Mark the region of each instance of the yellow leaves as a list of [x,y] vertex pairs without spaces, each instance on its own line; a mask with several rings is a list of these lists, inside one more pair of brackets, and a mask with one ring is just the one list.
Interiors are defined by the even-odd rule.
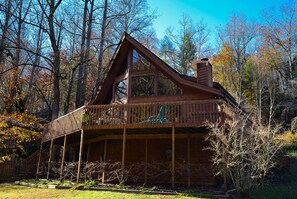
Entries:
[[[43,125],[39,121],[39,119],[32,115],[25,113],[16,113],[11,115],[0,115],[0,145],[2,150],[3,150],[10,155],[0,157],[0,159],[5,160],[9,157],[15,157],[19,151],[25,151],[24,143],[34,141],[42,136]],[[13,147],[13,151],[11,150]]]
[[17,113],[13,114],[14,120],[15,120],[19,123],[23,125],[21,126],[28,127],[33,127],[39,129],[43,129],[43,125],[40,122],[38,118],[33,115],[31,115],[25,112],[26,113]]
[[0,124],[0,129],[3,128],[7,128],[8,127],[8,123],[7,125],[6,121],[1,121]]
[[218,82],[227,90],[232,94],[235,96],[238,89],[239,81],[239,75],[234,67],[235,63],[234,53],[232,49],[226,44],[224,44],[221,49],[219,53],[213,57],[212,61],[213,69],[213,75],[214,81]]
[[278,135],[277,139],[281,141],[281,142],[285,148],[290,148],[296,146],[297,146],[297,134],[295,133],[293,133],[289,131],[287,132],[286,132],[282,134]]

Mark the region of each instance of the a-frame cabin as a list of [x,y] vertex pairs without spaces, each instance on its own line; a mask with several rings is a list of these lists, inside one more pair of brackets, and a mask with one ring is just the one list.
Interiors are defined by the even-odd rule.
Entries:
[[[52,161],[59,162],[62,176],[65,161],[78,161],[78,176],[80,176],[82,162],[114,163],[119,162],[122,172],[127,171],[127,182],[132,182],[152,184],[169,184],[176,185],[211,184],[215,183],[210,161],[211,153],[204,149],[208,146],[204,139],[208,132],[205,122],[224,122],[225,118],[232,117],[236,114],[233,108],[237,106],[233,97],[221,86],[212,80],[212,67],[206,58],[196,62],[197,72],[197,77],[184,76],[178,73],[153,53],[129,35],[124,34],[111,62],[109,71],[96,98],[89,104],[53,121],[48,125],[42,143],[50,143],[50,158],[48,162],[47,177],[51,175]],[[103,182],[108,171],[98,173]],[[61,146],[61,153],[56,152],[58,147],[52,146]]]

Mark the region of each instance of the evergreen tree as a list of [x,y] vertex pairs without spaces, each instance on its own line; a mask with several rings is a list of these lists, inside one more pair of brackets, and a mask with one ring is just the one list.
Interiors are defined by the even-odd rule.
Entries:
[[[196,43],[200,44],[202,42],[197,42],[198,40],[202,41],[201,38],[201,34],[205,35],[205,31],[207,30],[206,25],[200,22],[197,26],[193,25],[192,20],[189,16],[184,14],[181,19],[179,23],[180,27],[176,34],[173,32],[175,32],[172,27],[167,28],[167,34],[166,32],[168,38],[174,45],[176,49],[176,60],[174,60],[170,61],[174,64],[173,67],[183,74],[187,75],[191,73],[191,67],[194,60],[195,62],[198,47],[195,45]],[[207,44],[206,40],[207,36],[203,38],[205,42]],[[200,51],[200,57],[202,50],[202,46],[199,51]],[[200,28],[204,25],[205,25],[204,28]],[[162,42],[166,42],[166,40],[164,37],[165,41]]]
[[176,66],[177,57],[177,53],[173,43],[171,41],[168,37],[168,36],[165,35],[161,41],[160,40],[159,54],[162,59],[167,63],[172,66]]
[[188,32],[184,35],[183,39],[181,49],[178,54],[178,63],[181,68],[180,67],[180,72],[185,75],[187,75],[191,69],[192,63],[195,59],[195,53],[196,51],[194,43],[191,38],[189,33]]

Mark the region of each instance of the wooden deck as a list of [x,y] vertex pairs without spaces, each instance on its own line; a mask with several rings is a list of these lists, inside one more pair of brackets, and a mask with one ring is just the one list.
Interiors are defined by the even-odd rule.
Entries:
[[73,133],[82,129],[82,118],[84,111],[84,106],[80,108],[75,110],[63,116],[56,119],[51,122],[46,126],[45,133],[43,138],[43,142],[47,141],[51,139],[60,137],[64,135]]
[[145,128],[168,127],[174,126],[177,127],[198,127],[203,126],[206,121],[215,122],[223,119],[227,114],[231,116],[233,113],[225,103],[221,100],[211,100],[203,101],[185,101],[173,102],[151,103],[115,105],[86,106],[83,121],[83,129],[94,129],[125,128]]
[[43,141],[45,141],[78,131],[81,129],[88,130],[132,128],[165,128],[174,126],[177,127],[200,127],[205,126],[205,121],[214,122],[218,121],[223,122],[226,117],[234,117],[235,114],[231,107],[223,100],[198,100],[194,101],[179,101],[173,102],[151,103],[123,104],[97,105],[89,105],[79,109],[53,121],[48,125],[46,134],[44,137]]

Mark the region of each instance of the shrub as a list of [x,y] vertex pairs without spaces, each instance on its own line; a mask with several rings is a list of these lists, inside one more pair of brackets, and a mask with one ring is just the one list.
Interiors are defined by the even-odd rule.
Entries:
[[97,186],[98,185],[98,181],[94,180],[88,180],[84,182],[84,187],[85,189],[89,189],[91,187]]
[[278,135],[278,138],[281,142],[284,150],[289,150],[296,149],[297,147],[297,134],[293,133],[289,131],[287,132],[286,132],[280,135]]
[[297,133],[297,116],[293,118],[291,122],[291,130],[293,133]]
[[226,180],[228,178],[230,182],[241,196],[248,196],[250,191],[253,186],[261,182],[268,174],[275,165],[274,158],[278,152],[281,146],[279,141],[275,139],[275,138],[280,127],[272,128],[266,127],[259,124],[254,120],[245,116],[238,116],[238,118],[231,120],[226,120],[223,126],[218,122],[214,124],[208,124],[211,130],[207,139],[209,143],[209,148],[213,153],[212,161],[213,165],[216,170],[216,175],[224,175],[224,184],[227,184]]

